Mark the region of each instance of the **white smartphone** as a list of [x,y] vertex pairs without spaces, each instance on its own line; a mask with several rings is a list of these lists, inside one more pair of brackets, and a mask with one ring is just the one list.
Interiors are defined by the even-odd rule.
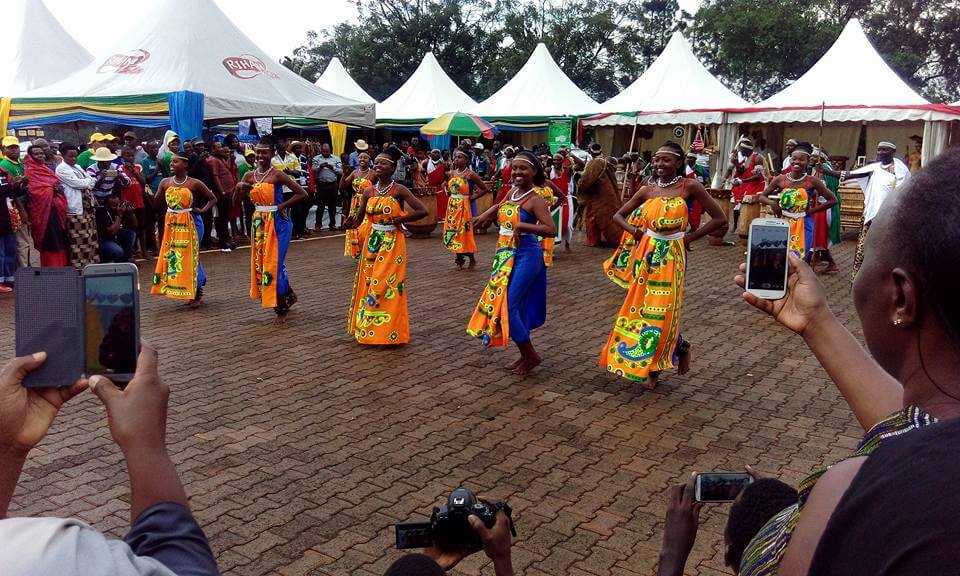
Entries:
[[753,482],[753,478],[748,473],[730,472],[698,473],[695,483],[695,500],[699,502],[733,502],[747,485]]
[[785,220],[774,218],[759,218],[753,220],[749,228],[746,276],[746,290],[761,299],[774,300],[782,299],[786,294],[788,270],[787,260],[790,230],[789,225]]

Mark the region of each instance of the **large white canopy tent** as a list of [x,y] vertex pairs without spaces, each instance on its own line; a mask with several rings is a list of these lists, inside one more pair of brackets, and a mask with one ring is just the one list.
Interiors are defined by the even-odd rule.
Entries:
[[[583,121],[583,125],[597,128],[597,140],[609,151],[630,146],[631,130],[604,129],[619,126],[657,126],[644,131],[653,136],[648,140],[653,150],[667,139],[677,139],[674,129],[679,125],[718,125],[724,122],[724,110],[749,106],[748,102],[729,89],[707,70],[694,53],[687,39],[679,32],[674,32],[662,52],[646,71],[619,94],[599,106],[601,114]],[[693,136],[687,132],[684,139],[689,141]]]
[[523,66],[507,83],[491,96],[467,112],[482,117],[501,127],[507,128],[532,127],[538,130],[545,129],[550,117],[571,117],[596,113],[599,105],[578,87],[559,67],[544,43],[539,43]]
[[[260,117],[294,117],[331,120],[350,125],[371,126],[375,123],[373,103],[361,103],[319,88],[274,61],[239,30],[212,0],[161,0],[135,20],[131,28],[87,66],[61,81],[30,92],[14,100],[12,122],[48,123],[87,119],[98,120],[120,118],[122,122],[135,125],[154,126],[177,122],[176,118],[164,117],[172,111],[174,116],[179,113],[179,102],[187,102],[192,115],[197,116],[202,105],[202,120]],[[182,95],[179,101],[171,95]]]
[[428,52],[408,80],[390,96],[378,105],[376,110],[377,127],[417,130],[431,120],[447,112],[466,112],[475,106],[476,102],[454,83],[442,68],[432,52]]
[[[857,151],[862,127],[866,126],[866,149],[869,156],[880,140],[888,140],[898,144],[898,155],[903,155],[911,148],[910,136],[924,134],[923,160],[937,155],[945,146],[947,133],[945,121],[960,118],[956,110],[930,103],[911,88],[889,67],[867,38],[859,21],[853,18],[847,24],[834,44],[811,69],[785,89],[752,108],[732,111],[728,115],[728,129],[734,136],[738,123],[765,124],[771,134],[779,134],[781,143],[784,138],[795,138],[823,144],[831,155],[841,155],[853,160]],[[729,150],[736,144],[731,136],[725,149]],[[768,143],[773,143],[773,138],[767,137]]]
[[6,35],[4,43],[6,54],[0,61],[0,95],[7,97],[16,97],[36,88],[46,86],[62,79],[92,62],[93,56],[66,31],[41,0],[7,0],[3,6],[2,13]]
[[376,100],[369,95],[353,78],[346,69],[338,57],[333,57],[328,64],[324,71],[316,81],[315,85],[329,92],[343,96],[364,103],[376,103]]

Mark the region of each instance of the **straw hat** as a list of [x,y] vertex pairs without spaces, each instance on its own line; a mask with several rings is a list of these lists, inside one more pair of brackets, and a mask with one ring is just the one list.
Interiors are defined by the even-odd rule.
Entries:
[[99,162],[100,161],[111,161],[116,160],[118,156],[115,154],[111,153],[109,149],[105,147],[101,147],[96,149],[95,153],[90,157],[91,160]]
[[368,150],[369,146],[366,142],[366,141],[362,139],[358,139],[355,143],[355,148],[359,151],[364,151]]

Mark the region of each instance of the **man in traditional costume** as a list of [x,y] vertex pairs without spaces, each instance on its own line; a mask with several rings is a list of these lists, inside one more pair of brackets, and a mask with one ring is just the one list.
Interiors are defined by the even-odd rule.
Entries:
[[595,247],[617,247],[622,231],[612,219],[621,206],[615,172],[615,163],[610,163],[602,153],[602,148],[599,143],[592,143],[589,148],[591,159],[586,165],[579,182],[578,199],[582,208],[582,221],[586,236],[585,245]]

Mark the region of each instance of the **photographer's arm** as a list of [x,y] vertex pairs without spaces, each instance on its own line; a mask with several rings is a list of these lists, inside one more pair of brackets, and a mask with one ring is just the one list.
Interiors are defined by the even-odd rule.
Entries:
[[30,356],[18,357],[7,363],[0,374],[0,519],[5,518],[21,472],[29,452],[45,435],[62,405],[68,400],[83,391],[87,386],[86,380],[80,380],[70,387],[29,389],[21,384],[28,373],[42,365],[46,358],[46,352],[38,352]]

